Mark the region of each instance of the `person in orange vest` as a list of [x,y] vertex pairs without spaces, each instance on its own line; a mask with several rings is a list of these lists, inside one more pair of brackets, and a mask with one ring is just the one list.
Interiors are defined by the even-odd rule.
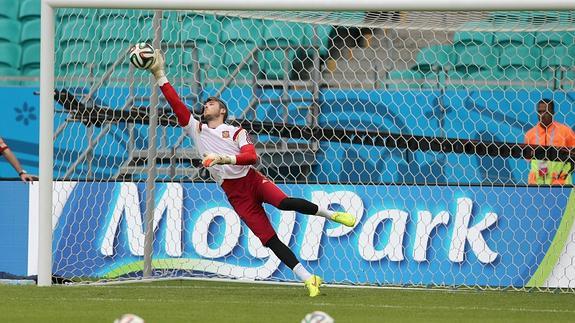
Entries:
[[[537,105],[537,111],[539,120],[538,124],[528,131],[525,136],[525,144],[573,148],[575,146],[575,132],[568,126],[553,120],[555,109],[554,101],[547,99],[541,99]],[[572,178],[571,174],[573,170],[572,164],[568,162],[539,160],[530,159],[530,170],[528,180],[529,184],[563,185],[572,183]]]

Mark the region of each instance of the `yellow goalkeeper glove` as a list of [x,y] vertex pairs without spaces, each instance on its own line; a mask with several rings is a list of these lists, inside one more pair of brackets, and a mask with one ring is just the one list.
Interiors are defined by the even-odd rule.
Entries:
[[148,68],[150,72],[154,75],[155,79],[158,80],[161,78],[166,76],[165,71],[165,64],[163,56],[160,50],[156,49],[154,53],[154,61],[150,67]]
[[212,153],[208,153],[203,155],[202,164],[205,167],[210,167],[216,165],[235,164],[236,160],[235,156],[224,155],[220,155]]

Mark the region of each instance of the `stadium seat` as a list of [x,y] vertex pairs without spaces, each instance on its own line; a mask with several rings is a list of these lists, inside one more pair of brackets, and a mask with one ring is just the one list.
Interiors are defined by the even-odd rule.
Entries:
[[[11,77],[20,76],[20,74],[19,70],[15,68],[7,67],[0,62],[0,77]],[[0,85],[11,86],[15,86],[20,85],[20,81],[12,80],[0,80]]]
[[181,33],[182,41],[202,41],[206,43],[217,43],[219,37],[221,24],[214,18],[210,16],[196,15],[191,16],[187,15],[182,18],[183,20],[182,24],[183,26]]
[[306,46],[313,45],[314,37],[314,31],[316,34],[318,43],[315,44],[319,46],[319,52],[322,57],[327,56],[329,48],[330,35],[334,29],[332,26],[328,25],[306,24],[302,44]]
[[90,19],[79,18],[77,19],[71,19],[67,20],[63,23],[61,27],[61,31],[59,40],[60,44],[71,44],[85,42],[90,42],[95,39],[97,39],[96,28],[90,28],[92,20]]
[[454,46],[461,44],[465,45],[466,44],[477,45],[486,44],[488,45],[492,43],[493,39],[493,34],[490,32],[485,32],[480,30],[483,28],[492,28],[491,24],[484,22],[468,22],[461,27],[466,31],[460,31],[455,33],[453,38],[453,42]]
[[223,47],[219,44],[203,43],[199,43],[197,50],[197,58],[193,58],[193,48],[186,48],[183,53],[182,58],[182,64],[186,73],[190,73],[190,77],[194,72],[196,67],[200,67],[200,76],[202,81],[206,78],[211,78],[215,77],[214,73],[222,64]]
[[431,46],[422,48],[418,54],[416,58],[416,66],[411,68],[424,73],[433,71],[437,68],[444,70],[450,66],[454,64],[455,58],[454,48],[450,45],[438,45],[436,46]]
[[133,42],[134,34],[126,31],[127,30],[142,30],[142,33],[138,35],[138,40],[144,41],[149,36],[140,28],[143,27],[139,25],[137,20],[131,19],[127,19],[120,17],[111,17],[100,21],[100,24],[102,24],[101,30],[101,34],[99,38],[101,43],[106,43],[118,41],[127,42],[129,43]]
[[72,45],[74,46],[69,46],[63,49],[62,56],[60,63],[60,67],[65,68],[70,65],[83,65],[88,64],[88,57],[81,54],[85,52],[85,46],[81,45]]
[[470,74],[486,69],[490,69],[497,66],[497,60],[498,50],[496,47],[489,45],[471,45],[469,46],[459,46],[457,49],[457,57],[454,72],[465,75],[465,73]]
[[521,45],[519,46],[507,46],[502,48],[500,56],[498,65],[504,69],[509,66],[519,66],[524,67],[527,69],[537,69],[537,66],[540,55],[540,49],[533,46]]
[[561,89],[568,91],[572,91],[575,90],[575,71],[566,71],[562,76],[560,80]]
[[[121,55],[126,55],[131,45],[130,43],[124,42],[117,42],[113,43],[108,43],[105,47],[101,46],[100,51],[101,57],[99,61],[100,63],[100,67],[103,68],[112,65],[116,60],[121,59]],[[128,65],[128,60],[126,56],[126,59],[121,62],[121,65]]]
[[[296,47],[304,44],[304,26],[300,24],[284,22],[267,22],[265,26],[262,38],[263,40],[264,48],[258,59],[261,72],[269,79],[282,79],[290,74],[292,68],[292,64],[298,53],[304,53],[301,49]],[[294,46],[294,48],[286,50],[282,49],[270,49],[275,46]]]
[[11,43],[0,43],[0,67],[19,68],[20,66],[21,47],[19,45]]
[[261,44],[262,36],[261,32],[263,28],[263,24],[260,20],[240,19],[232,19],[231,21],[227,21],[223,24],[223,28],[220,33],[220,41],[224,43],[232,41],[236,41],[241,40],[247,42],[251,42],[258,45]]
[[258,46],[254,43],[250,42],[238,41],[240,42],[229,42],[225,44],[225,50],[223,56],[223,67],[227,69],[228,73],[232,73],[245,59],[248,59],[247,63],[241,70],[237,78],[245,79],[254,77],[251,71],[251,66],[253,63],[253,58],[247,58],[250,53]]
[[[32,20],[39,20],[41,13],[41,1],[37,0],[24,0],[21,5],[18,16],[19,20],[23,23]],[[13,1],[16,2],[18,1]]]
[[[22,71],[21,76],[26,77],[39,77],[40,73],[40,69],[38,68],[24,68]],[[24,80],[20,83],[24,86],[39,86],[39,80],[34,80],[30,79],[32,80]]]
[[19,22],[15,20],[0,18],[0,43],[6,42],[19,43],[20,41],[20,34],[21,26]]
[[60,17],[60,21],[66,21],[64,20],[69,19],[72,17],[77,17],[75,18],[82,17],[87,18],[96,15],[97,11],[92,9],[70,8],[61,8],[56,10],[56,15],[59,19]]
[[23,46],[33,43],[40,43],[40,19],[35,19],[24,23],[23,22],[21,35],[20,40],[20,44]]
[[557,68],[561,67],[568,68],[575,65],[575,57],[569,54],[569,48],[561,44],[556,46],[547,46],[542,48],[542,52],[541,57],[539,62],[539,66],[542,69],[553,68]]
[[494,35],[494,44],[501,46],[514,45],[521,45],[532,46],[535,42],[535,37],[534,33],[530,32],[495,32]]
[[[0,0],[0,18],[17,19],[18,17],[18,12],[20,4],[21,1],[9,0]],[[40,0],[36,0],[36,2],[40,3]]]
[[529,69],[519,66],[510,66],[502,70],[503,75],[501,79],[502,83],[506,84],[506,88],[516,88],[520,89],[533,88],[553,88],[554,84],[553,79],[553,74],[549,71],[544,71],[533,69]]
[[561,44],[568,46],[573,46],[575,37],[575,32],[539,32],[535,37],[535,44],[540,47],[551,46],[555,46]]
[[28,69],[35,69],[40,68],[40,43],[35,43],[37,44],[32,44],[24,48],[23,49],[21,64],[21,68],[25,70]]
[[296,23],[273,21],[275,22],[268,22],[264,25],[264,29],[262,37],[264,42],[273,41],[277,42],[281,42],[292,45],[299,45],[303,43],[304,33],[304,25]]

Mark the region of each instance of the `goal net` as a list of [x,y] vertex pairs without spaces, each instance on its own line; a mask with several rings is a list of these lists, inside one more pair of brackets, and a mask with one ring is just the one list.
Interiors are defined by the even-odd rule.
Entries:
[[292,249],[302,264],[331,284],[367,285],[464,286],[487,288],[575,288],[572,176],[570,148],[574,146],[575,11],[418,12],[414,11],[341,12],[255,11],[166,11],[56,8],[53,224],[53,274],[81,282],[108,281],[148,278],[219,278],[290,282],[298,280],[287,266],[283,265],[243,224],[206,168],[201,168],[194,143],[187,138],[148,73],[131,66],[126,52],[132,44],[145,41],[164,51],[167,77],[197,119],[205,98],[218,95],[229,106],[229,123],[246,128],[256,143],[259,159],[255,166],[290,196],[307,198],[321,207],[349,212],[358,218],[352,229],[315,217],[265,207],[280,239]]

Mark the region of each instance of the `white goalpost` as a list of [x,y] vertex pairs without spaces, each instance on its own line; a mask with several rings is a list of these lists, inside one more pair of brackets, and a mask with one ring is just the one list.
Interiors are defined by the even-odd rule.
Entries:
[[[537,107],[544,98],[554,101],[554,120],[571,126],[574,122],[575,56],[575,3],[563,0],[483,1],[375,1],[361,0],[323,1],[41,0],[40,139],[39,197],[37,221],[37,260],[38,286],[51,286],[53,274],[79,282],[167,277],[191,277],[292,282],[290,273],[241,222],[205,169],[198,168],[194,144],[188,141],[148,73],[133,70],[126,56],[126,45],[144,41],[165,52],[168,77],[194,115],[204,99],[213,95],[226,99],[232,123],[248,130],[256,139],[260,162],[256,167],[291,195],[306,198],[323,207],[344,210],[355,215],[359,222],[352,229],[327,223],[322,219],[266,208],[280,239],[293,248],[299,258],[333,284],[383,286],[460,286],[484,288],[575,288],[575,197],[571,192],[572,160],[566,145],[524,141],[526,132],[537,123]],[[559,168],[563,186],[531,181],[530,161]]]

